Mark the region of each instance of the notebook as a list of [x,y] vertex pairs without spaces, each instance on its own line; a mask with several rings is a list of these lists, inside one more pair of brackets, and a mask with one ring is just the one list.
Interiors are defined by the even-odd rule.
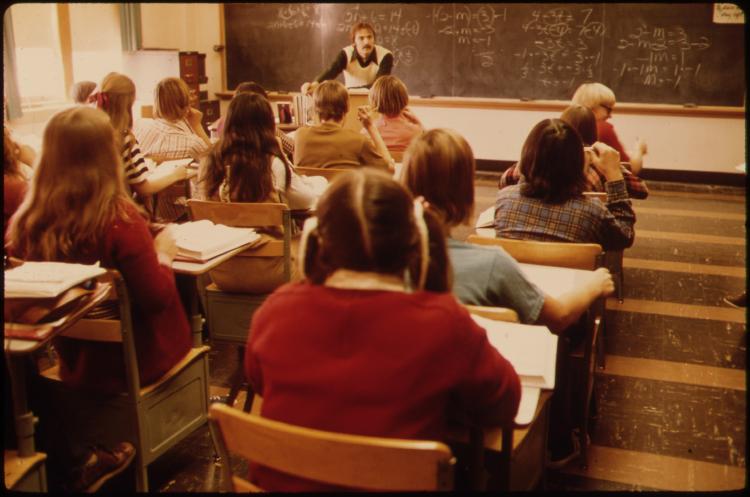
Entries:
[[172,226],[178,249],[176,259],[183,260],[204,262],[233,249],[260,240],[260,235],[253,228],[238,228],[214,223],[209,220],[200,220]]
[[471,315],[475,322],[486,330],[489,341],[513,366],[519,376],[522,386],[549,389],[554,389],[558,337],[550,332],[546,326],[527,325],[502,321],[491,320],[477,315]]
[[97,264],[93,265],[53,262],[25,262],[21,266],[5,271],[5,289],[4,294],[5,298],[48,298],[57,296],[74,286],[103,274],[107,271]]

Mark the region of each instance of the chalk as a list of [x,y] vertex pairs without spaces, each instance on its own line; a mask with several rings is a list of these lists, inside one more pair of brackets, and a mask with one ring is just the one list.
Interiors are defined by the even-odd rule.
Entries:
[[533,99],[534,98],[526,97],[521,97],[520,100],[524,102],[532,101]]
[[697,104],[693,103],[686,103],[685,102],[684,107],[689,108],[696,108],[697,106]]

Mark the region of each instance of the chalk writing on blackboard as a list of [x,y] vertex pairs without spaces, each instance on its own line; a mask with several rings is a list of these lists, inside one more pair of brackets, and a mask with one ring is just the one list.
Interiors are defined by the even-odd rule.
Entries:
[[494,66],[496,57],[496,52],[494,48],[494,37],[498,20],[504,22],[507,18],[507,8],[496,8],[490,5],[457,4],[452,8],[448,6],[438,6],[433,8],[431,13],[426,16],[437,29],[438,34],[454,38],[459,46],[464,45],[470,47],[472,55],[478,59],[480,67],[487,68]]
[[385,12],[378,12],[374,9],[367,9],[357,4],[345,10],[343,18],[335,27],[336,32],[349,32],[352,25],[358,22],[368,22],[373,25],[377,36],[377,43],[388,48],[394,55],[394,68],[400,65],[409,66],[413,65],[419,56],[418,49],[412,44],[408,44],[410,39],[418,38],[421,27],[418,19],[405,16],[402,8],[395,7]]
[[695,78],[700,74],[701,63],[692,64],[691,58],[693,52],[705,50],[712,46],[710,40],[705,36],[699,36],[692,41],[683,27],[679,26],[661,27],[642,24],[636,28],[624,38],[620,39],[616,49],[626,52],[626,57],[619,67],[612,68],[621,77],[628,75],[632,77],[635,83],[648,87],[662,88],[671,86],[676,89],[686,78]]
[[595,18],[593,9],[587,8],[578,9],[554,8],[547,10],[540,9],[532,11],[530,18],[522,24],[523,31],[537,35],[532,46],[525,46],[512,54],[521,61],[520,78],[536,81],[546,87],[555,87],[572,89],[585,80],[593,79],[601,62],[601,38],[605,35],[604,23],[599,19]]
[[276,18],[267,24],[267,28],[273,30],[294,30],[302,28],[320,28],[322,24],[319,19],[319,6],[312,4],[287,4],[278,8]]

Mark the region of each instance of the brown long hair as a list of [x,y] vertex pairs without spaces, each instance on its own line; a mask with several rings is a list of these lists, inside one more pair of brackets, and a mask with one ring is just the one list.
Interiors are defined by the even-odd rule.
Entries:
[[285,185],[284,190],[288,189],[291,182],[291,166],[282,152],[275,136],[275,122],[271,105],[265,97],[256,93],[237,93],[229,104],[224,130],[221,138],[213,147],[208,157],[205,177],[206,191],[210,197],[216,195],[221,184],[225,180],[227,166],[229,167],[230,181],[229,187],[231,200],[238,202],[265,202],[272,198],[274,189],[271,165],[274,156],[282,160],[286,169]]
[[135,205],[125,191],[124,174],[120,156],[116,149],[114,131],[106,114],[94,108],[79,106],[62,111],[51,118],[44,131],[42,154],[28,193],[9,229],[9,239],[15,253],[22,257],[49,260],[75,259],[77,251],[100,241],[108,226],[117,218],[126,218],[125,208],[128,204]]
[[19,162],[18,158],[20,154],[20,146],[14,142],[10,135],[10,132],[8,128],[4,126],[4,144],[3,148],[4,160],[4,175],[13,176],[20,176],[20,170],[18,162]]
[[565,109],[559,118],[566,122],[578,131],[585,146],[590,146],[598,140],[598,134],[595,115],[591,109],[579,104],[572,104]]
[[125,75],[115,72],[111,72],[105,76],[101,83],[99,91],[94,93],[90,98],[96,102],[97,108],[101,109],[109,116],[111,124],[116,132],[116,137],[119,150],[121,146],[125,134],[131,132],[133,125],[132,107],[135,101],[136,91],[135,85],[131,79]]
[[[413,198],[409,192],[389,175],[384,172],[370,168],[360,168],[337,176],[319,199],[317,208],[318,226],[312,232],[308,240],[306,254],[302,255],[305,261],[305,272],[313,283],[322,284],[328,276],[338,269],[346,269],[399,275],[407,269],[413,282],[418,281],[420,268],[420,238],[414,214]],[[428,229],[429,261],[424,289],[434,291],[450,291],[451,280],[443,227],[438,217],[427,208],[424,213],[424,219]]]
[[401,182],[416,196],[421,195],[436,209],[442,214],[443,220],[449,228],[469,221],[472,215],[474,206],[474,187],[475,163],[472,149],[464,138],[454,131],[446,129],[433,129],[413,140],[404,155],[403,167],[401,171]]
[[186,82],[179,78],[172,77],[168,77],[159,81],[154,91],[154,108],[153,113],[154,117],[163,119],[172,122],[186,117],[189,111],[190,105],[190,96],[189,89]]

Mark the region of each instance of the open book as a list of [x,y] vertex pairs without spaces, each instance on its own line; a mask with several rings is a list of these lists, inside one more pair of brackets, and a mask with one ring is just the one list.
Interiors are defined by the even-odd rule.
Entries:
[[4,294],[5,298],[45,298],[56,297],[70,288],[81,283],[104,274],[106,270],[97,264],[93,265],[53,262],[26,262],[20,266],[5,271],[5,287]]
[[477,315],[471,315],[475,322],[485,329],[490,342],[513,366],[520,378],[522,386],[549,389],[554,389],[558,337],[550,332],[546,326],[527,325],[502,321],[491,320]]
[[201,220],[181,224],[173,226],[174,234],[178,248],[176,259],[205,262],[219,255],[241,246],[250,244],[260,239],[260,235],[253,228],[238,228],[214,223],[208,220]]

